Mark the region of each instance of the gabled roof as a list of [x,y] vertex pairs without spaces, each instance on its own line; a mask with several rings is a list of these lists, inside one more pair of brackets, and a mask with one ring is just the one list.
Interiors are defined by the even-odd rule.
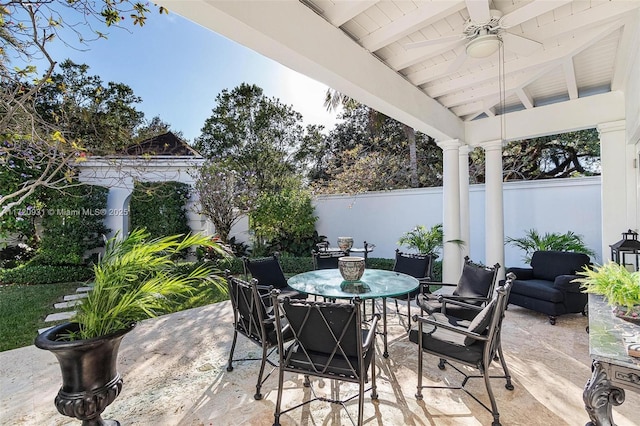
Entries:
[[123,154],[139,156],[145,155],[158,156],[199,156],[201,155],[185,142],[171,132],[167,132],[167,133],[150,138],[136,144],[129,146],[123,150]]

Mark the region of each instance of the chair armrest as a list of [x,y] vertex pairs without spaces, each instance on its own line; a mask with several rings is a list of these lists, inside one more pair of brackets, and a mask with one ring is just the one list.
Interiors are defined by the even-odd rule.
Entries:
[[485,302],[491,299],[487,298],[473,297],[451,296],[441,296],[437,299],[442,305],[441,312],[445,312],[447,304],[452,305],[463,307],[472,310],[481,311],[484,307],[465,302],[465,300],[476,300]]
[[566,292],[575,293],[581,293],[582,291],[581,287],[581,283],[577,282],[574,282],[574,280],[581,277],[577,275],[560,275],[555,278],[553,285],[553,287],[561,290]]
[[363,343],[363,349],[368,349],[375,339],[376,331],[377,324],[380,319],[380,314],[374,314],[372,320],[370,328],[365,340]]
[[447,323],[441,322],[430,316],[424,317],[425,316],[414,315],[413,320],[419,323],[419,327],[422,328],[422,324],[428,324],[434,326],[437,330],[437,328],[441,328],[456,333],[464,335],[480,341],[488,341],[488,336],[481,335],[477,333],[469,331],[468,329],[462,326],[457,326]]
[[526,280],[533,279],[534,277],[533,272],[533,268],[527,268],[513,267],[508,269],[507,268],[506,273],[514,273],[516,276],[516,280]]

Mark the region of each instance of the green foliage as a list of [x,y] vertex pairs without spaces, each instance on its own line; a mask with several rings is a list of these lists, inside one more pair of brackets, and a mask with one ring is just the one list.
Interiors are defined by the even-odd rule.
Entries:
[[12,285],[0,286],[0,317],[2,321],[0,328],[0,352],[32,345],[37,330],[52,325],[44,322],[45,317],[50,314],[54,303],[61,301],[64,295],[72,293],[78,287],[78,283],[64,283],[62,284]]
[[177,234],[187,234],[191,231],[188,224],[187,217],[186,204],[189,198],[189,185],[178,182],[136,182],[130,203],[131,229],[146,228],[152,238],[160,237]]
[[[403,234],[398,241],[399,245],[408,247],[410,249],[415,249],[418,253],[425,254],[430,254],[436,257],[438,257],[443,246],[443,240],[444,236],[442,224],[437,224],[428,229],[423,225],[418,225],[410,231]],[[463,246],[465,243],[461,240],[448,240],[447,243],[453,243],[459,246]]]
[[0,283],[5,284],[35,285],[87,280],[93,277],[93,271],[91,267],[82,265],[68,265],[64,266],[48,265],[22,265],[12,269],[0,270]]
[[104,255],[94,267],[95,281],[93,289],[78,307],[77,313],[73,320],[80,325],[79,336],[69,336],[75,338],[86,339],[108,334],[128,327],[132,323],[165,313],[174,312],[203,285],[217,287],[220,292],[225,288],[224,280],[219,270],[213,270],[213,263],[201,264],[187,274],[182,273],[172,259],[174,255],[195,246],[202,245],[222,249],[208,237],[201,235],[182,237],[178,235],[152,239],[146,231],[136,229],[125,238],[116,237],[108,241]]
[[442,181],[442,151],[429,136],[415,131],[399,122],[356,102],[349,101],[345,104],[341,115],[342,121],[327,135],[311,134],[305,139],[300,153],[309,163],[309,178],[318,193],[354,193],[368,191],[397,189],[401,188],[439,186]]
[[625,307],[630,310],[636,305],[640,305],[640,271],[631,272],[623,265],[611,261],[601,266],[596,266],[592,268],[585,267],[583,271],[577,272],[581,277],[574,281],[581,283],[584,292],[603,295],[607,300],[610,305]]
[[519,238],[507,237],[504,242],[525,251],[525,253],[522,258],[525,263],[529,264],[535,251],[564,251],[582,253],[586,254],[590,256],[594,256],[595,252],[586,246],[583,240],[583,236],[570,231],[563,234],[557,233],[546,233],[542,235],[538,233],[535,229],[531,229],[525,232],[525,236]]
[[281,103],[278,99],[266,97],[260,87],[243,83],[230,91],[226,89],[216,96],[216,105],[212,112],[212,116],[207,119],[195,144],[196,149],[207,158],[216,162],[223,161],[232,169],[241,174],[254,173],[257,191],[275,191],[279,186],[282,178],[297,174],[298,166],[293,156],[303,138],[302,116],[290,107]]
[[54,74],[41,89],[36,107],[39,113],[47,122],[56,123],[61,127],[66,139],[74,141],[93,153],[102,155],[114,152],[131,144],[135,128],[143,123],[144,114],[136,109],[134,105],[143,101],[135,95],[127,84],[111,82],[104,84],[99,76],[88,74],[89,66],[85,64],[77,64],[67,59],[59,64],[60,72]]
[[314,209],[310,192],[292,184],[275,193],[264,192],[259,195],[255,208],[250,214],[250,225],[257,240],[270,243],[271,248],[292,254],[304,254],[309,253],[319,239],[315,230],[315,225],[317,218],[314,214]]
[[85,252],[100,247],[104,244],[104,236],[108,231],[103,222],[106,215],[106,206],[108,189],[103,187],[79,184],[76,186],[70,187],[61,192],[55,191],[48,191],[44,197],[47,208],[43,210],[44,214],[42,221],[43,232],[37,254],[30,262],[31,264],[46,265],[80,265],[86,263]]

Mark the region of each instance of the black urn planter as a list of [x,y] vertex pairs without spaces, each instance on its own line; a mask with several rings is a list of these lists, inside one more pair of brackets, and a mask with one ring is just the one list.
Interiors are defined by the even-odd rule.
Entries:
[[82,426],[96,426],[100,425],[115,426],[120,424],[115,420],[102,420],[101,414],[107,406],[111,404],[120,393],[123,381],[117,370],[117,357],[120,344],[122,339],[136,324],[132,324],[129,328],[107,335],[91,339],[68,341],[59,339],[66,333],[78,331],[79,327],[77,323],[65,323],[54,327],[38,335],[35,341],[35,346],[52,352],[56,357],[59,363],[62,375],[62,385],[55,399],[55,406],[61,414],[82,420]]

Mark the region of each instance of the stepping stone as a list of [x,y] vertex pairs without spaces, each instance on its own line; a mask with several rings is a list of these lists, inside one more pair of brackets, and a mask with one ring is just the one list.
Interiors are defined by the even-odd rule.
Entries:
[[57,309],[64,309],[73,307],[83,302],[82,301],[81,299],[75,299],[77,300],[72,300],[54,304],[54,308]]
[[76,289],[76,292],[80,293],[84,293],[92,290],[93,288],[94,287],[87,286],[85,287],[80,287]]
[[74,316],[75,315],[75,311],[67,311],[69,312],[64,312],[56,313],[48,315],[45,319],[45,322],[61,321],[68,320]]
[[63,300],[66,301],[78,300],[79,299],[86,298],[88,294],[84,293],[80,293],[80,294],[67,295],[63,297]]

